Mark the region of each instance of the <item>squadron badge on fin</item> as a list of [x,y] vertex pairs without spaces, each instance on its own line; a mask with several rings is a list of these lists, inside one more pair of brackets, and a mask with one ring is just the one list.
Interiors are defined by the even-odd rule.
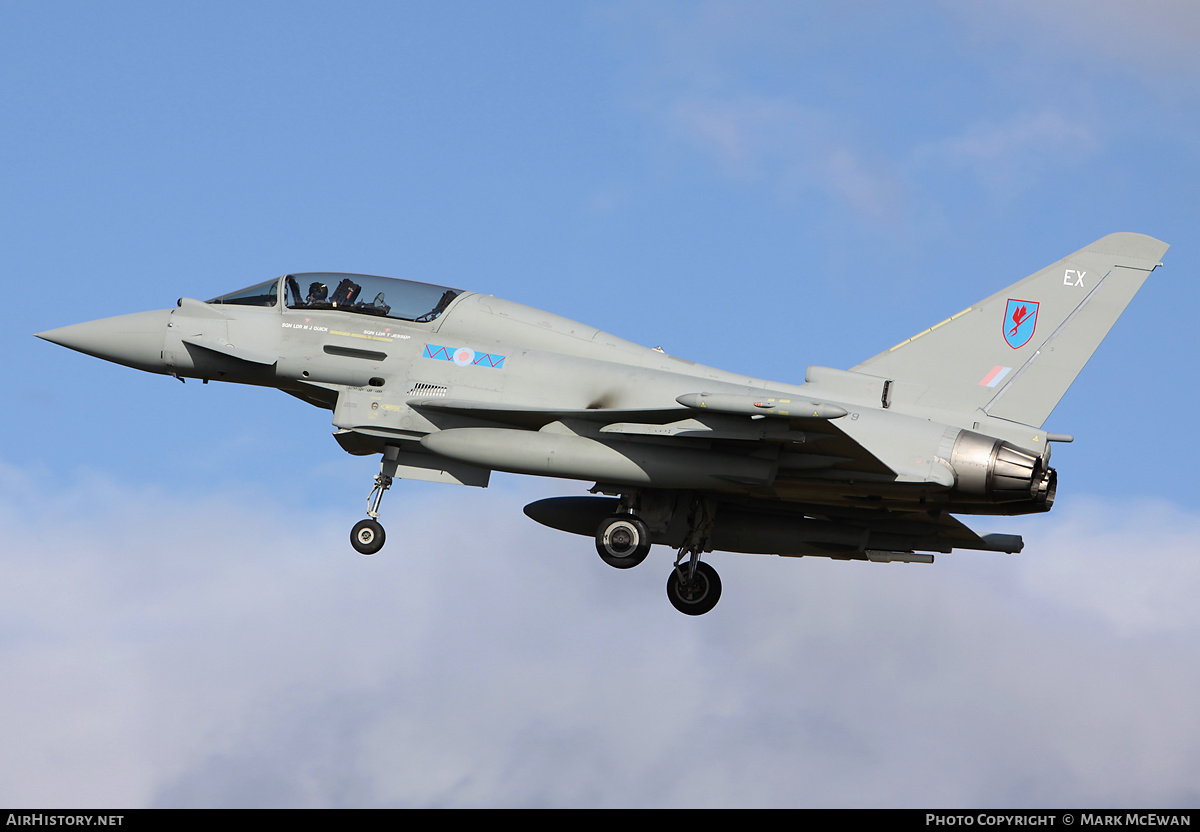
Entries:
[[1008,299],[1004,322],[1004,336],[1007,343],[1014,349],[1019,349],[1029,342],[1035,332],[1037,315],[1039,306],[1038,302],[1013,299]]

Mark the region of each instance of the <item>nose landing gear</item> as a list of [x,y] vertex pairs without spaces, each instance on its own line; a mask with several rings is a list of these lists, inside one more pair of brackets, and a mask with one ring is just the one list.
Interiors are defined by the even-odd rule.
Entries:
[[390,488],[397,468],[398,449],[389,445],[380,462],[380,473],[376,475],[373,487],[368,497],[367,518],[354,525],[350,537],[353,548],[362,555],[371,555],[379,551],[384,545],[386,538],[383,526],[378,522],[379,508],[384,492]]

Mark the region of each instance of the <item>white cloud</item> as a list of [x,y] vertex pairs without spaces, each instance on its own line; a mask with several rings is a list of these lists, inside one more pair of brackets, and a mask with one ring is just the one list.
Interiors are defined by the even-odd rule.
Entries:
[[815,189],[859,214],[877,220],[895,219],[900,209],[898,177],[883,164],[871,162],[840,135],[845,132],[829,114],[782,99],[735,95],[723,98],[690,97],[677,99],[666,110],[674,133],[704,153],[710,154],[729,177],[746,182],[766,181],[774,184],[780,193],[794,195]]
[[971,170],[985,184],[1001,192],[1012,193],[1037,185],[1040,177],[1057,174],[1057,168],[1065,164],[1079,164],[1099,150],[1101,142],[1086,119],[1049,110],[1037,112],[1020,114],[1002,122],[974,123],[958,135],[927,144],[916,149],[913,156],[919,163]]
[[[1050,4],[1021,1],[1008,3],[943,3],[905,8],[852,4],[829,9],[770,2],[747,4],[716,2],[625,15],[628,29],[644,32],[648,46],[636,59],[646,87],[643,109],[664,124],[674,153],[680,146],[704,154],[722,175],[743,183],[768,184],[787,197],[827,201],[873,223],[913,230],[927,213],[928,170],[967,171],[1003,201],[1060,178],[1063,168],[1090,163],[1131,135],[1166,131],[1176,138],[1185,125],[1163,125],[1163,104],[1150,105],[1156,90],[1168,96],[1167,114],[1191,112],[1179,103],[1194,97],[1200,5],[1184,0],[1153,0],[1147,3],[1076,0]],[[939,106],[914,85],[945,91]]]
[[943,2],[947,13],[966,24],[975,34],[990,38],[1000,37],[1026,43],[1040,52],[1047,51],[1061,59],[1088,62],[1093,70],[1103,72],[1113,66],[1147,69],[1164,78],[1184,73],[1194,75],[1200,68],[1195,45],[1200,37],[1200,6],[1190,0],[1144,0],[1136,4],[1118,0],[1060,0],[1054,4],[1032,0],[1007,0],[993,3],[969,3]]
[[1032,558],[1022,571],[1028,592],[1050,600],[1062,608],[1090,616],[1119,638],[1162,637],[1189,638],[1200,630],[1200,606],[1196,605],[1194,592],[1200,580],[1200,518],[1173,505],[1156,501],[1132,500],[1118,511],[1102,502],[1085,500],[1047,534],[1044,545],[1055,553],[1055,558]]
[[985,165],[1010,162],[1014,157],[1045,152],[1063,153],[1070,152],[1075,154],[1092,150],[1097,145],[1091,130],[1076,120],[1069,119],[1058,113],[1045,111],[1039,113],[1019,116],[1001,125],[974,125],[961,135],[944,141],[940,147],[952,160]]
[[[669,553],[659,551],[635,571],[611,570],[596,559],[590,541],[545,530],[519,514],[527,495],[505,484],[487,491],[416,486],[387,505],[389,544],[373,559],[349,551],[345,518],[306,515],[252,494],[194,504],[96,479],[70,487],[51,512],[47,486],[8,468],[0,478],[2,631],[0,799],[12,805],[79,806],[198,805],[243,806],[875,805],[880,806],[1191,805],[1200,748],[1200,728],[1191,695],[1200,679],[1192,645],[1196,617],[1185,601],[1200,589],[1197,570],[1180,562],[1200,518],[1179,508],[1091,506],[1031,521],[1025,555],[967,554],[941,557],[933,567],[715,555],[726,593],[717,610],[696,620],[680,616],[665,601]],[[980,528],[1003,531],[1009,524],[993,518]]]

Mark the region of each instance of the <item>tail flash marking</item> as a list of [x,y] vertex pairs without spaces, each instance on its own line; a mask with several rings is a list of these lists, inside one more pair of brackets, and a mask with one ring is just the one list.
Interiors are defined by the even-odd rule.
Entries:
[[996,386],[1013,368],[1007,367],[996,365],[977,385],[991,388]]

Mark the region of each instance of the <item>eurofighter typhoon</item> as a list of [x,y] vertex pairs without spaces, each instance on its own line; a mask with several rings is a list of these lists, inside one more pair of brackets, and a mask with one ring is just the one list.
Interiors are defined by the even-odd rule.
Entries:
[[334,437],[349,454],[382,457],[363,519],[351,530],[351,545],[364,555],[380,551],[386,537],[378,518],[381,499],[396,477],[485,487],[493,470],[583,481],[592,495],[540,499],[524,508],[530,519],[566,532],[593,537],[601,560],[617,569],[635,567],[657,543],[677,552],[667,585],[668,599],[681,612],[695,616],[710,611],[721,596],[721,579],[701,555],[716,551],[923,564],[955,549],[1017,553],[1024,543],[1012,534],[976,534],[954,515],[1019,515],[1050,511],[1057,490],[1050,445],[1073,437],[1044,431],[1047,418],[1169,246],[1143,234],[1109,235],[848,370],[808,366],[803,384],[775,383],[712,369],[533,308],[470,291],[386,277],[333,273],[294,273],[204,302],[183,297],[174,308],[118,316],[42,332],[37,337],[109,361],[170,376],[274,387],[333,413]]

